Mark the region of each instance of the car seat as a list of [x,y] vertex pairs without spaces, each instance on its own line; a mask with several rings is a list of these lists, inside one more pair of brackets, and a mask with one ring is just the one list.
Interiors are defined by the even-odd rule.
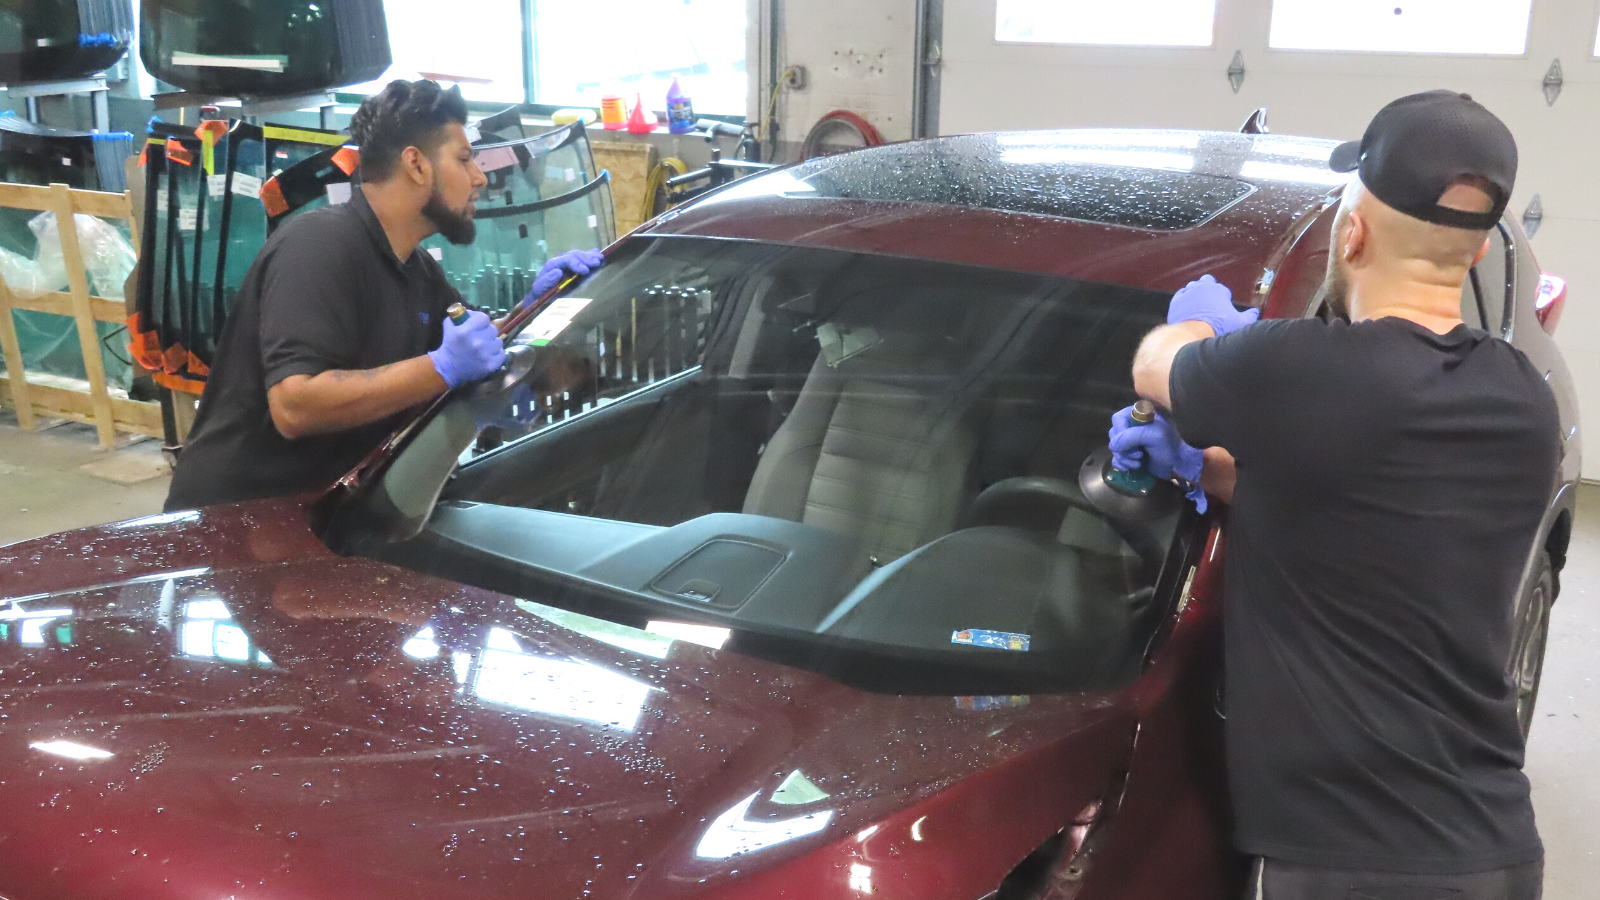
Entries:
[[768,441],[746,495],[742,512],[788,519],[856,537],[875,565],[883,565],[955,529],[964,502],[970,498],[968,471],[977,445],[972,386],[964,383],[961,355],[949,340],[927,330],[880,334],[874,327],[824,324],[817,330],[824,348],[813,364],[789,414]]

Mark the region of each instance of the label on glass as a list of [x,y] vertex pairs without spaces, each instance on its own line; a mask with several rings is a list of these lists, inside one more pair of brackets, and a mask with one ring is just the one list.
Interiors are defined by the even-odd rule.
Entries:
[[259,198],[262,184],[262,180],[257,177],[243,173],[236,172],[233,176],[232,192],[237,195],[245,196],[255,199]]
[[592,298],[570,297],[555,300],[532,320],[518,340],[538,346],[547,344],[569,326],[576,315],[592,302]]
[[486,173],[494,171],[514,165],[518,161],[515,152],[510,146],[499,146],[480,151],[475,156],[475,161],[481,170]]

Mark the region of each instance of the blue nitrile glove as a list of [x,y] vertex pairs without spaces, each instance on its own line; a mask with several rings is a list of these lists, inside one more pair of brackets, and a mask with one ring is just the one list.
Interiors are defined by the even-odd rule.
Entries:
[[458,326],[447,317],[443,322],[443,339],[439,348],[427,354],[439,374],[451,388],[480,379],[498,370],[505,362],[506,356],[502,342],[493,323],[485,313],[475,310],[469,312],[466,322]]
[[542,296],[557,286],[570,275],[586,275],[601,267],[604,262],[604,255],[598,250],[577,249],[558,255],[550,259],[542,266],[533,283],[529,292],[519,304],[519,308]]
[[498,398],[482,412],[474,407],[474,422],[480,430],[489,426],[508,427],[524,427],[536,423],[543,413],[533,390],[526,383],[518,382],[502,397]]
[[1175,293],[1170,302],[1167,320],[1169,325],[1187,321],[1200,321],[1211,326],[1218,336],[1240,329],[1257,321],[1261,312],[1257,309],[1237,310],[1233,305],[1231,291],[1208,274],[1190,283]]
[[1114,414],[1109,434],[1113,466],[1119,470],[1134,471],[1147,462],[1148,472],[1160,479],[1179,478],[1190,486],[1187,497],[1194,502],[1198,511],[1204,513],[1207,508],[1206,496],[1200,486],[1200,478],[1204,460],[1203,451],[1184,442],[1170,422],[1157,412],[1155,422],[1141,425],[1133,421],[1131,405]]

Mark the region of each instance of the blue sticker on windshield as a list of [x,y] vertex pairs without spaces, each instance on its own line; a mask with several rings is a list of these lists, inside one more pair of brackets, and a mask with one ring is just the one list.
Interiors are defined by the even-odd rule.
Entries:
[[1019,651],[1028,651],[1031,635],[978,629],[953,631],[951,643]]

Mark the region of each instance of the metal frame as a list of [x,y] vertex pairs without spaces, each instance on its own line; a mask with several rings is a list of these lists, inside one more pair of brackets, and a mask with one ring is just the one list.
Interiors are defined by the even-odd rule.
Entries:
[[101,74],[88,78],[10,86],[6,87],[6,94],[11,97],[24,99],[26,119],[38,125],[41,121],[39,97],[86,94],[90,96],[94,130],[104,133],[110,132],[109,111],[109,91],[106,74]]
[[920,139],[938,136],[941,80],[944,0],[917,0],[915,15],[916,32],[913,47],[914,54],[912,139]]

